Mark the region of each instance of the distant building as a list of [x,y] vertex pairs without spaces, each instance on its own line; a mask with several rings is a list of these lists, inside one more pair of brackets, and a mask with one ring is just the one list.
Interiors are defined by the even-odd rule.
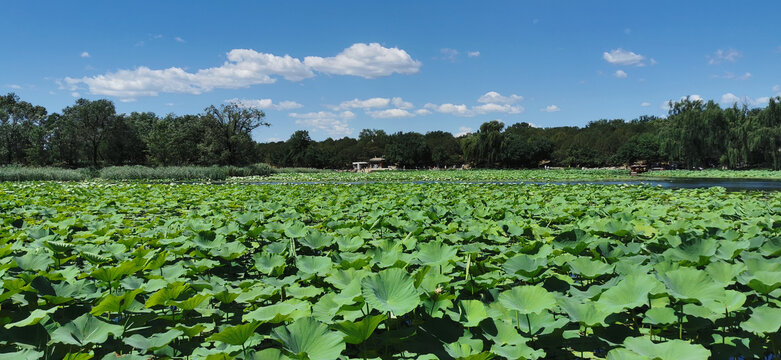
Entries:
[[366,172],[377,170],[387,170],[384,166],[384,161],[385,161],[384,157],[374,157],[366,161],[360,161],[352,162],[354,172],[355,171],[368,171]]

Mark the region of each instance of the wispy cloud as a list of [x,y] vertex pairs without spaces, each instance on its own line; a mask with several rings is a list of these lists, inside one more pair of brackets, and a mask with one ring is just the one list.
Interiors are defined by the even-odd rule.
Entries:
[[323,132],[331,136],[346,136],[351,135],[353,131],[346,120],[354,118],[355,114],[350,111],[346,111],[339,113],[326,112],[322,111],[320,112],[313,112],[300,114],[296,113],[290,113],[289,116],[296,119],[296,124],[307,127],[312,130],[315,131]]
[[83,51],[80,55],[81,58],[90,58],[91,56],[89,52],[85,51]]
[[614,74],[615,77],[622,79],[624,79],[628,77],[628,74],[622,70],[617,70]]
[[266,110],[270,109],[275,110],[287,110],[296,109],[304,106],[294,101],[282,101],[276,104],[270,99],[242,99],[234,98],[232,99],[225,100],[226,103],[234,103],[242,107],[252,108],[256,108]]
[[472,133],[474,131],[472,128],[464,126],[460,126],[455,134],[452,134],[456,137],[458,137]]
[[718,49],[715,53],[711,55],[707,55],[706,58],[708,60],[708,64],[713,65],[718,64],[724,62],[735,62],[743,56],[741,52],[737,50],[733,49]]
[[480,55],[480,51],[470,51],[467,53],[468,57],[479,57]]
[[736,80],[746,80],[752,77],[752,74],[749,72],[745,72],[744,74],[740,75],[727,71],[726,71],[721,75],[712,75],[713,78],[727,79]]
[[769,101],[769,97],[753,98],[746,96],[739,97],[732,93],[726,93],[721,96],[720,101],[721,105],[731,106],[737,104],[737,105],[756,106],[766,105]]
[[176,37],[173,39],[177,42],[184,43],[187,42],[182,38],[177,36],[178,37]]
[[549,105],[541,109],[539,111],[551,113],[553,112],[557,112],[561,110],[558,106],[554,105]]

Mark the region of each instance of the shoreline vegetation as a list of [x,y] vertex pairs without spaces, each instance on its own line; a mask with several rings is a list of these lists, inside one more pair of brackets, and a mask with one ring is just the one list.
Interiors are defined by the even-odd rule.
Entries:
[[394,170],[365,173],[307,168],[275,168],[263,163],[244,167],[224,166],[201,167],[197,166],[157,167],[135,166],[114,166],[97,170],[85,168],[79,169],[67,169],[52,167],[24,167],[12,166],[0,167],[0,181],[88,181],[95,180],[118,181],[226,181],[236,183],[261,182],[330,182],[375,181],[385,182],[404,181],[554,181],[563,180],[617,180],[640,179],[695,178],[752,179],[781,180],[781,170],[725,170],[715,169],[693,170],[672,170],[652,171],[638,176],[630,176],[628,170],[622,169],[482,169],[456,170]]

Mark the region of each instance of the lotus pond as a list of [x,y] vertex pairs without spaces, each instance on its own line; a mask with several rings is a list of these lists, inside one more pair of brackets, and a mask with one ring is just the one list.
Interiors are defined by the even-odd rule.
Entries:
[[397,184],[334,185],[167,185],[45,182],[0,184],[0,359],[147,359],[151,358],[230,359],[536,359],[540,358],[683,359],[778,358],[781,343],[781,192],[728,192],[722,188],[673,190],[647,186],[585,185]]

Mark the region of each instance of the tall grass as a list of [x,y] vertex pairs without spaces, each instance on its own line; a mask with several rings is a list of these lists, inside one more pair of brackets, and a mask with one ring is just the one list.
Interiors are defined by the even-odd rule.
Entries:
[[89,170],[85,169],[67,169],[52,167],[29,167],[5,166],[0,168],[0,181],[80,181],[89,179],[91,176]]
[[228,176],[233,177],[262,176],[268,176],[276,172],[272,167],[267,164],[263,163],[258,163],[243,167],[228,166],[226,169],[228,173]]
[[217,166],[209,167],[185,166],[155,167],[157,168],[142,166],[112,166],[100,170],[99,175],[100,178],[110,180],[172,180],[176,181],[187,180],[223,180],[227,178],[228,172],[226,168]]
[[280,168],[274,169],[274,173],[299,173],[303,174],[310,173],[317,173],[334,172],[333,170],[327,169],[308,168],[300,167],[286,167],[284,168]]

